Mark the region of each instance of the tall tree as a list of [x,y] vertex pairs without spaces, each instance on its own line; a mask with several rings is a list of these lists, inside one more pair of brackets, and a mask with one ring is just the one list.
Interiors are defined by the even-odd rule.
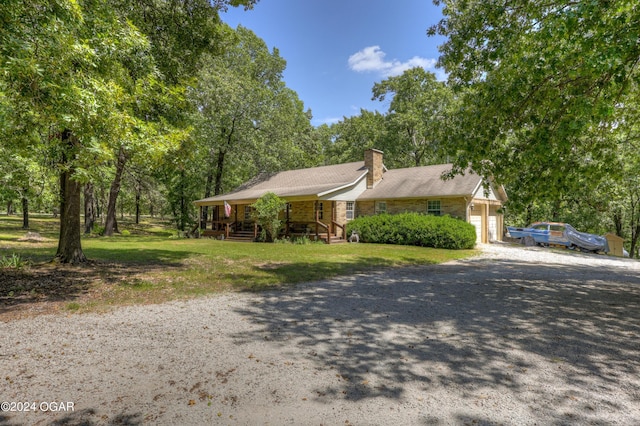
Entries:
[[81,248],[80,233],[80,198],[82,182],[89,180],[93,166],[105,160],[111,143],[123,132],[128,132],[131,127],[131,114],[122,106],[127,104],[122,88],[132,67],[126,63],[135,58],[136,66],[142,69],[151,63],[147,60],[148,42],[129,22],[119,19],[103,0],[79,2],[63,0],[18,2],[11,0],[1,5],[0,14],[4,22],[0,35],[2,53],[0,63],[8,97],[13,105],[16,117],[15,123],[26,123],[38,130],[49,129],[49,138],[45,141],[58,156],[57,166],[60,174],[60,237],[56,259],[64,263],[77,263],[86,260]]
[[388,138],[384,149],[390,153],[392,158],[406,167],[440,163],[446,158],[443,143],[449,109],[453,101],[453,94],[444,83],[437,80],[434,74],[419,67],[408,70],[398,76],[390,77],[373,86],[373,99],[381,101],[391,98],[389,109],[386,115],[388,122]]
[[[110,0],[122,17],[132,21],[149,38],[151,51],[158,67],[160,77],[166,86],[172,89],[175,94],[196,75],[196,67],[204,53],[217,52],[220,39],[218,10],[230,4],[235,5],[245,4],[247,8],[253,6],[254,0],[230,1],[218,0],[212,3],[206,0],[171,0],[153,4],[139,3],[133,8],[129,6],[129,2],[118,0]],[[109,195],[104,235],[110,235],[118,231],[116,217],[116,204],[125,170],[132,156],[140,151],[148,153],[158,148],[158,140],[139,138],[133,144],[131,139],[121,141],[114,154],[115,171]],[[140,107],[140,102],[136,102],[136,116],[148,126],[152,120],[161,120],[179,127],[186,126],[185,104],[177,107],[176,100],[158,96],[155,103],[146,103],[144,107]],[[149,97],[138,92],[137,96]]]
[[[258,172],[271,172],[285,167],[310,161],[304,153],[311,142],[310,114],[304,111],[296,93],[287,88],[282,80],[282,73],[286,64],[277,49],[269,50],[264,41],[249,30],[240,26],[234,32],[227,27],[227,36],[223,54],[208,57],[201,68],[197,86],[192,90],[191,97],[195,106],[194,122],[195,128],[194,137],[202,153],[205,185],[203,196],[207,197],[236,186]],[[233,176],[228,172],[232,167],[234,171]]]
[[[180,4],[186,5],[179,12],[180,20],[159,22],[146,28],[158,42],[151,45],[124,11],[137,11],[144,16],[142,3],[138,9],[127,2],[116,12],[108,0],[8,0],[0,4],[0,82],[3,96],[2,104],[10,105],[11,122],[15,131],[34,129],[51,136],[44,142],[57,154],[61,193],[60,238],[56,259],[67,264],[86,261],[80,242],[80,201],[81,183],[89,181],[96,164],[101,164],[118,149],[118,143],[137,133],[141,122],[131,98],[138,83],[149,79],[141,76],[153,75],[154,55],[168,45],[162,43],[163,37],[175,38],[178,28],[196,20],[194,2],[167,1],[149,7],[163,6],[165,10]],[[158,53],[160,69],[166,79],[188,78],[181,71],[169,76],[170,69],[182,69],[182,64],[193,64],[192,60],[181,60],[179,55],[164,56]],[[212,4],[201,0],[197,6],[208,8],[207,22],[215,22],[219,5],[252,3],[239,0],[221,1]],[[163,34],[169,23],[176,32]],[[206,44],[212,44],[207,31]],[[175,44],[169,47],[179,52]]]
[[362,109],[359,115],[349,117],[345,117],[339,122],[334,124],[326,129],[319,128],[317,132],[328,133],[328,136],[324,136],[325,140],[324,145],[325,164],[337,164],[362,160],[364,151],[371,148],[381,149],[386,150],[387,126],[386,117],[377,111],[372,112]]

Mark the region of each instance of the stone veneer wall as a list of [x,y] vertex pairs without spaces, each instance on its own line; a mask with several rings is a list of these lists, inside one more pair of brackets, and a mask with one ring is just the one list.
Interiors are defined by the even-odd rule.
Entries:
[[[387,213],[391,214],[395,214],[407,212],[427,213],[427,203],[428,199],[404,199],[402,200],[378,200],[387,202]],[[429,200],[435,201],[439,200],[441,203],[441,211],[443,215],[448,215],[466,220],[466,203],[464,198],[434,198]],[[356,203],[356,217],[371,215],[375,214],[375,201],[360,201]]]
[[[292,202],[291,205],[290,220],[296,222],[306,222],[315,221],[315,201],[305,201],[301,202]],[[332,202],[324,200],[320,201],[323,205],[323,217],[322,222],[327,223],[331,222],[331,214]],[[281,219],[286,218],[286,210],[281,215]]]

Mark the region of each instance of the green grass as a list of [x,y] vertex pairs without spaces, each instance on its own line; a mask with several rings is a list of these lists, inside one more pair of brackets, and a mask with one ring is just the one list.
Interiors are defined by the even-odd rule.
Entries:
[[[82,242],[84,253],[92,261],[88,264],[76,267],[50,265],[57,247],[57,220],[49,217],[34,217],[30,219],[31,229],[48,239],[44,241],[20,241],[27,231],[21,229],[21,217],[0,216],[0,257],[19,256],[28,263],[18,289],[0,280],[0,300],[14,302],[25,299],[25,294],[32,295],[26,300],[64,300],[68,311],[93,311],[112,306],[143,303],[158,303],[170,300],[195,297],[226,291],[258,291],[289,286],[298,283],[389,267],[434,264],[462,258],[475,254],[472,250],[445,250],[406,246],[363,244],[306,245],[226,242],[210,239],[178,239],[175,232],[165,225],[152,222],[135,225],[124,220],[119,221],[121,230],[126,229],[130,234],[111,237],[84,236]],[[34,280],[33,285],[24,284],[26,276]],[[43,283],[51,282],[49,290]]]

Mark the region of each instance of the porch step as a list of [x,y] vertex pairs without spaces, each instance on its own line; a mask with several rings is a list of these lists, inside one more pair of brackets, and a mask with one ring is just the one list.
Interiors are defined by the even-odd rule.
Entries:
[[331,236],[330,244],[337,244],[346,243],[347,241],[348,240],[338,237],[334,237],[336,236],[332,237]]
[[[346,240],[334,235],[331,235],[330,238],[330,244],[335,244],[344,243],[348,241]],[[320,239],[326,243],[327,243],[327,235],[326,233],[324,234],[320,234]]]
[[229,241],[250,242],[254,241],[254,233],[251,231],[238,231],[229,235],[229,237],[225,240]]

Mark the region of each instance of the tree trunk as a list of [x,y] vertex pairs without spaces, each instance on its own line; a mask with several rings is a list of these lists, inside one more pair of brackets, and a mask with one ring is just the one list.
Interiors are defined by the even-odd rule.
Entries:
[[218,153],[215,176],[214,194],[219,195],[222,191],[222,180],[223,172],[225,157],[226,152],[221,149]]
[[640,196],[636,199],[632,193],[630,204],[630,221],[631,241],[629,254],[631,258],[636,258],[636,250],[638,239],[640,236]]
[[214,191],[214,195],[218,195],[222,193],[222,180],[224,168],[225,157],[227,152],[231,147],[233,142],[233,138],[235,130],[235,121],[234,119],[230,130],[223,130],[224,137],[226,140],[226,146],[220,148],[218,152],[217,159],[215,178]]
[[84,203],[85,225],[85,234],[90,234],[93,228],[95,222],[96,216],[94,205],[95,205],[93,183],[86,183],[84,190]]
[[181,170],[180,181],[180,217],[178,227],[180,231],[185,231],[186,227],[187,214],[185,209],[186,205],[185,200],[185,174],[184,170]]
[[532,205],[530,204],[526,206],[525,222],[525,226],[527,226],[532,223]]
[[24,188],[24,194],[22,198],[22,206],[23,220],[23,224],[22,229],[29,229],[29,203],[28,199],[26,195],[28,188]]
[[[208,167],[206,180],[204,198],[210,198],[213,184],[214,174],[214,169],[215,153],[213,149],[210,152],[210,156],[209,167]],[[206,230],[206,224],[208,220],[209,212],[208,206],[203,206],[202,210],[201,221],[201,228]]]
[[[81,184],[72,178],[74,173],[74,169],[71,164],[69,168],[64,168],[60,175],[60,197],[61,201],[60,214],[60,229],[59,244],[55,258],[56,262],[76,264],[86,262],[86,258],[81,247],[80,213],[81,199]],[[64,131],[61,136],[63,146],[72,152],[75,146],[78,142],[70,131]],[[65,164],[72,155],[63,154],[62,164]]]
[[105,236],[112,236],[114,232],[119,233],[116,218],[116,203],[119,193],[121,185],[123,172],[128,158],[123,148],[120,148],[116,164],[116,173],[110,189],[104,233]]
[[7,216],[9,216],[13,214],[13,204],[12,200],[8,200],[10,201],[7,201]]
[[623,222],[621,213],[617,212],[613,212],[613,222],[616,230],[615,232],[617,236],[622,237],[623,237]]
[[135,224],[139,224],[140,220],[140,204],[141,194],[139,189],[136,190],[135,201]]

